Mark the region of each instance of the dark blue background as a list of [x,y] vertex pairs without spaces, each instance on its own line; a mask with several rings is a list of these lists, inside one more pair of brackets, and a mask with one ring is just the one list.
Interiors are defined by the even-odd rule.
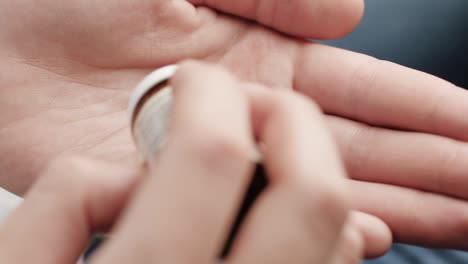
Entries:
[[468,80],[464,74],[468,64],[468,0],[367,0],[366,5],[366,11],[362,23],[354,33],[342,40],[330,42],[334,45],[375,56],[379,58],[395,62],[440,76],[464,87],[468,87]]

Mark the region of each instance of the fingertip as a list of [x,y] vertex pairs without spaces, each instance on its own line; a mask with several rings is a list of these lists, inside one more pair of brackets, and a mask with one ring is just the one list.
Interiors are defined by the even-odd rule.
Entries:
[[184,61],[180,66],[174,77],[171,81],[171,85],[174,89],[174,96],[170,132],[170,142],[179,141],[183,138],[204,146],[216,146],[213,151],[215,159],[219,154],[216,149],[223,149],[235,156],[249,156],[256,161],[257,157],[253,141],[248,98],[243,88],[245,84],[240,82],[233,74],[226,69],[218,65],[195,61]]
[[365,243],[365,256],[369,258],[375,258],[384,255],[390,248],[392,244],[393,240],[393,236],[391,231],[387,224],[380,219],[374,216],[367,214],[359,212],[353,212],[351,217],[353,225],[362,233]]
[[347,221],[346,225],[342,228],[340,239],[330,260],[328,263],[331,264],[356,264],[361,263],[364,256],[365,240],[362,233],[352,222]]
[[359,229],[351,225],[346,225],[344,228],[344,238],[347,244],[344,254],[345,259],[344,263],[360,263],[364,255],[366,246],[366,242],[365,238],[362,233]]
[[[309,37],[318,39],[331,40],[340,38],[345,36],[349,34],[354,31],[361,21],[364,14],[365,5],[363,0],[340,0],[328,2],[333,7],[329,7],[330,11],[324,11],[324,13],[334,13],[332,14],[324,15],[322,22],[318,21],[317,24],[321,25],[318,33],[316,27],[312,28],[313,31],[309,33]],[[335,1],[335,4],[330,3]]]
[[342,10],[344,19],[348,23],[342,23],[341,31],[337,31],[336,37],[338,38],[347,35],[355,30],[355,29],[360,23],[363,17],[365,9],[365,5],[363,0],[347,0],[349,1],[345,1],[348,6],[346,9],[344,6]]

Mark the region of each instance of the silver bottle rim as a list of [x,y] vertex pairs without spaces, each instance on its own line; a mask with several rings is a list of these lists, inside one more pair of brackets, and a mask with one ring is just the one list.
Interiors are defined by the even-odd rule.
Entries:
[[157,69],[148,75],[138,84],[130,97],[128,108],[128,116],[130,123],[132,123],[134,116],[140,102],[145,96],[149,92],[155,87],[168,80],[174,75],[177,70],[178,66],[176,65],[170,65]]

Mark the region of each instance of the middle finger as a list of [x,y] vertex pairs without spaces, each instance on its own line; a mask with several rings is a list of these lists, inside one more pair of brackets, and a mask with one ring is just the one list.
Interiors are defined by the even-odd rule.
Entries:
[[439,136],[421,133],[398,131],[374,127],[337,117],[329,116],[328,123],[331,127],[339,146],[348,171],[353,179],[364,181],[376,182],[402,186],[449,195],[461,198],[468,199],[468,181],[466,177],[468,170],[468,144]]
[[313,98],[328,113],[379,126],[386,126],[441,135],[464,140],[468,140],[468,120],[466,116],[468,109],[468,92],[446,81],[431,75],[392,63],[379,60],[366,55],[322,45],[308,43],[303,45],[296,57],[295,66],[296,71],[293,83],[295,89]]

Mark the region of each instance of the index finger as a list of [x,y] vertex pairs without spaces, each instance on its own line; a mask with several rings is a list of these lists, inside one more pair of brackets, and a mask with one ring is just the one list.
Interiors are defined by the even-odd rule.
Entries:
[[446,81],[431,75],[386,61],[382,61],[369,56],[318,44],[308,44],[303,47],[296,63],[295,89],[315,99],[324,109],[328,113],[374,125],[435,134],[468,141],[468,119],[466,115],[468,111],[468,92]]
[[188,0],[192,3],[198,5],[206,5],[228,13],[255,20],[260,23],[286,33],[301,37],[309,37],[319,39],[330,39],[340,37],[350,32],[357,26],[363,14],[364,4],[363,0],[292,0],[288,1],[280,0],[220,0],[216,1],[210,0]]

